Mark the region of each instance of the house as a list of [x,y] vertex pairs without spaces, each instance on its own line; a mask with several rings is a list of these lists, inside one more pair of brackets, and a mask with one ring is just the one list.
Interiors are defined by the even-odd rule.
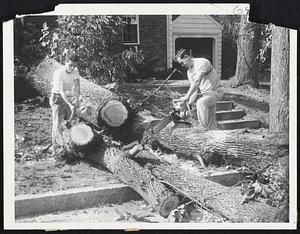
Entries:
[[[156,56],[157,59],[154,70],[156,72],[161,72],[173,67],[173,59],[177,51],[181,48],[191,50],[194,57],[204,57],[210,60],[214,66],[220,77],[222,65],[221,60],[222,54],[222,27],[220,23],[215,20],[212,16],[206,15],[124,15],[122,20],[127,22],[127,24],[123,29],[122,42],[122,50],[134,46],[136,46],[143,50],[146,60]],[[120,41],[113,44],[120,46]]]

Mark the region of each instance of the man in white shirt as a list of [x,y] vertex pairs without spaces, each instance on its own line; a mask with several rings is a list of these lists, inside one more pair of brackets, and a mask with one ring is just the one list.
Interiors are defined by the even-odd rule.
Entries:
[[60,127],[61,123],[65,120],[69,119],[71,114],[75,109],[78,105],[79,101],[80,89],[80,76],[77,67],[78,58],[76,54],[71,54],[66,57],[65,66],[60,68],[55,71],[53,76],[52,85],[51,95],[49,100],[52,111],[53,120],[52,137],[52,141],[54,149],[58,144],[64,144],[64,140],[62,134],[63,133]]
[[[206,130],[213,129],[217,129],[217,124],[215,115],[216,111],[216,105],[217,101],[221,99],[224,93],[220,86],[220,81],[214,68],[211,64],[210,61],[204,58],[194,58],[184,49],[178,51],[175,60],[183,66],[188,68],[187,75],[190,82],[190,87],[186,95],[180,98],[179,101],[183,102],[188,101],[189,106],[195,102],[196,102],[197,114],[198,120],[201,127]],[[199,91],[202,95],[197,101]]]

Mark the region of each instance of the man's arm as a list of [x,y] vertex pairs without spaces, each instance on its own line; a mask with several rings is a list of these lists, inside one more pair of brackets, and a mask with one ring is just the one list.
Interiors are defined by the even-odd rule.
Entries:
[[78,107],[79,103],[80,89],[80,80],[79,78],[74,80],[74,84],[75,98],[76,98],[75,102]]
[[190,99],[191,95],[195,92],[196,92],[199,87],[200,82],[202,78],[206,73],[207,72],[200,71],[198,75],[194,82],[191,82],[191,84],[189,90],[185,96],[181,98],[181,101],[186,101]]

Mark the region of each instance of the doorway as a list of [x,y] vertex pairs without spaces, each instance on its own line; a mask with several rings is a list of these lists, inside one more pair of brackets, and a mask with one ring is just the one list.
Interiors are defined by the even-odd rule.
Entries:
[[192,38],[187,37],[183,38],[177,38],[175,41],[175,55],[178,50],[182,48],[191,51],[193,57],[197,58],[198,57],[202,57],[208,59],[214,66],[213,49],[213,38]]

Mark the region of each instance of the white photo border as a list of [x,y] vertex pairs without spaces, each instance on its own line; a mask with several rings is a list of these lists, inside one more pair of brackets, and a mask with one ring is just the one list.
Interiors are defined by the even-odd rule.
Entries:
[[[13,20],[3,23],[3,91],[4,135],[3,139],[4,151],[3,157],[4,177],[4,229],[31,229],[54,230],[83,229],[121,229],[125,230],[160,229],[296,229],[297,225],[297,30],[290,30],[290,116],[290,126],[289,139],[290,155],[289,160],[290,200],[290,219],[289,223],[235,223],[231,224],[223,223],[201,223],[197,224],[193,223],[184,224],[178,223],[161,223],[157,224],[141,223],[43,223],[15,223],[14,200],[15,195],[14,188],[14,78],[13,24]],[[61,4],[56,7],[54,11],[35,15],[45,16],[46,15],[83,15],[104,14],[108,15],[133,14],[145,15],[150,14],[164,15],[171,14],[191,14],[222,15],[247,14],[250,8],[249,4]]]

